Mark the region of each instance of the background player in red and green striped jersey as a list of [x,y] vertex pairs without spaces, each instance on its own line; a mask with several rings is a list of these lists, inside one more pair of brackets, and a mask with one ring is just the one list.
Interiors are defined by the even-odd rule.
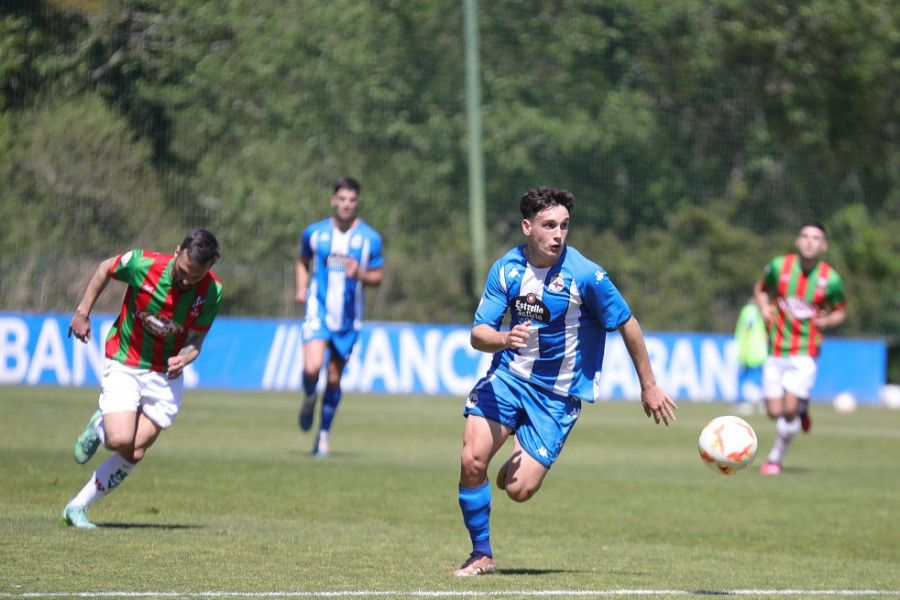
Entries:
[[198,357],[204,340],[217,314],[222,297],[222,285],[210,269],[220,256],[220,246],[214,235],[205,229],[196,229],[189,232],[172,255],[137,249],[104,260],[93,275],[69,325],[69,334],[86,343],[91,337],[90,313],[100,295],[112,278],[127,285],[121,310],[106,339],[106,360],[101,380],[100,409],[96,411],[75,445],[75,461],[85,464],[102,444],[113,453],[92,475],[90,480],[62,511],[62,522],[81,528],[95,528],[85,514],[86,508],[122,483],[162,432],[174,423],[181,405],[184,368]]
[[762,278],[754,285],[754,297],[768,326],[769,336],[769,355],[763,366],[763,391],[768,415],[776,421],[776,439],[766,461],[759,469],[763,475],[780,475],[782,461],[791,443],[800,430],[809,431],[808,402],[817,373],[817,360],[823,341],[823,331],[844,323],[846,300],[842,281],[837,272],[819,257],[828,249],[826,230],[820,222],[812,221],[802,225],[796,241],[797,253],[776,257],[766,266]]

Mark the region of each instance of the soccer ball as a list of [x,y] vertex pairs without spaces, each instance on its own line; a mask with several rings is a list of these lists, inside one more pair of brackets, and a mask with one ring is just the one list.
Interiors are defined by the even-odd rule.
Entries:
[[752,464],[758,450],[758,440],[752,427],[744,420],[735,416],[721,416],[710,421],[701,431],[698,442],[700,456],[704,463],[716,472],[727,475],[732,475]]
[[857,407],[857,402],[855,397],[852,393],[846,392],[840,392],[833,399],[833,407],[835,411],[841,414],[849,414],[855,411]]

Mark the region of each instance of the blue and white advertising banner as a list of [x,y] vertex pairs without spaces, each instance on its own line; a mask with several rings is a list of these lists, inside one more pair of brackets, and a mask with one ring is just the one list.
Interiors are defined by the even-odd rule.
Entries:
[[[343,384],[345,391],[366,393],[466,395],[477,379],[486,372],[492,356],[471,349],[468,326],[370,322],[364,330],[347,366]],[[186,388],[246,390],[301,390],[303,355],[299,321],[219,317],[204,344],[201,356],[185,372]],[[0,385],[97,386],[104,359],[103,341],[114,320],[111,315],[92,316],[93,336],[87,345],[67,336],[70,316],[0,313]],[[744,377],[736,361],[737,348],[731,335],[644,332],[656,379],[673,399],[695,401],[729,401],[759,395],[753,379]],[[813,400],[828,401],[839,392],[850,392],[862,403],[879,403],[879,390],[886,384],[887,344],[879,340],[831,338],[824,344]],[[594,385],[600,400],[639,399],[639,384],[624,343],[616,333],[608,338],[603,372]]]

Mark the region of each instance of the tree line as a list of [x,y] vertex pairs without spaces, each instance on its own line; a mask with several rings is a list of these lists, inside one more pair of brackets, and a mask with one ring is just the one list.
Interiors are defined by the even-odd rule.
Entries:
[[[171,250],[188,227],[206,225],[220,237],[225,250],[218,272],[226,282],[225,314],[294,317],[292,267],[303,226],[327,215],[331,182],[346,173],[363,182],[362,216],[385,235],[388,268],[383,286],[369,296],[369,317],[381,320],[470,322],[479,292],[471,283],[462,6],[444,1],[266,0],[9,0],[0,6],[0,200],[4,222],[0,236],[0,298],[5,309],[70,312],[95,261],[134,246]],[[838,335],[888,337],[898,334],[900,187],[900,5],[887,1],[828,0],[741,2],[737,0],[495,0],[478,6],[490,260],[520,241],[518,199],[527,187],[546,184],[570,188],[578,198],[569,241],[609,270],[647,329],[728,332],[768,258],[791,251],[799,224],[814,217],[828,225],[831,248],[826,258],[843,274],[850,302],[849,319]]]

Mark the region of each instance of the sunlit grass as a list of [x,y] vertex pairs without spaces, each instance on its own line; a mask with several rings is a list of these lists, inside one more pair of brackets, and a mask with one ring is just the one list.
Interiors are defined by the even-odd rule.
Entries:
[[510,597],[527,591],[680,590],[684,592],[743,590],[900,590],[900,475],[896,463],[900,441],[900,413],[865,407],[847,417],[815,405],[813,432],[796,440],[780,477],[764,478],[755,470],[771,444],[773,425],[762,415],[746,417],[760,435],[760,454],[753,468],[732,477],[717,475],[702,465],[695,446],[699,429],[712,417],[729,412],[722,404],[681,404],[678,421],[669,428],[653,425],[636,403],[608,403],[586,406],[561,458],[534,499],[516,505],[494,488],[492,538],[500,575],[459,581],[448,575],[471,550],[457,504],[458,459],[463,422],[461,398],[346,395],[332,435],[332,456],[324,461],[311,457],[312,437],[296,429],[299,397],[290,394],[188,392],[177,424],[163,436],[124,485],[88,511],[100,529],[85,532],[60,525],[59,513],[107,454],[103,449],[87,467],[77,466],[71,456],[73,442],[96,405],[96,390],[45,388],[0,388],[0,595],[106,593],[198,593],[481,592]]

